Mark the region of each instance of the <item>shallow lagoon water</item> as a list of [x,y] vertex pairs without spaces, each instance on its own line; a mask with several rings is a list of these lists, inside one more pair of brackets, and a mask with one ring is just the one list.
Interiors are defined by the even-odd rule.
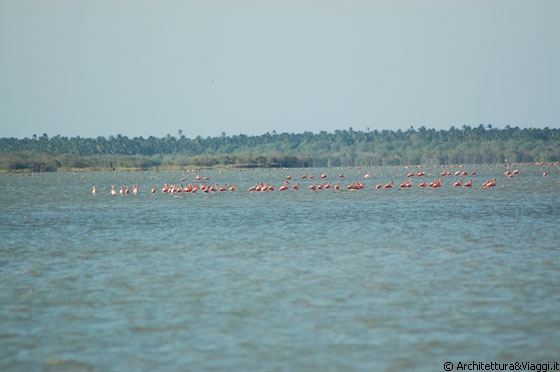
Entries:
[[[443,370],[443,362],[559,362],[560,328],[560,247],[560,171],[557,166],[524,166],[515,178],[504,177],[504,166],[465,166],[474,182],[473,189],[452,187],[455,176],[443,177],[444,185],[438,189],[413,187],[407,190],[396,187],[411,169],[395,168],[200,171],[214,184],[238,184],[237,192],[166,195],[159,191],[164,183],[194,183],[194,173],[167,171],[151,172],[67,173],[0,176],[1,234],[0,261],[0,370],[169,370],[350,371]],[[326,181],[341,182],[342,190],[308,191],[307,185],[321,182],[320,173],[328,174]],[[140,185],[140,195],[109,196],[110,185]],[[276,191],[263,193],[247,192],[248,187],[261,182],[276,184]],[[288,175],[302,184],[300,190],[277,191]],[[364,190],[346,190],[343,186],[361,179],[367,184]],[[440,168],[425,168],[427,182],[440,178]],[[498,186],[485,190],[480,184],[495,176]],[[396,182],[394,189],[375,189],[376,183]],[[303,174],[315,174],[315,180],[299,178]],[[159,188],[155,195],[148,192],[153,184]],[[98,195],[91,195],[91,186],[97,186]],[[371,179],[362,178],[370,170]]]

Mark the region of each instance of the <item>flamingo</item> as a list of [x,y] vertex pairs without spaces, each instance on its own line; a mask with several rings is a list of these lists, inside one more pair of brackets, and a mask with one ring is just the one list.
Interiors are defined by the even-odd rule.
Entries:
[[111,187],[111,195],[113,196],[117,195],[116,194],[115,186],[113,184]]
[[412,179],[410,180],[408,180],[404,182],[399,185],[400,188],[410,188],[412,185]]
[[92,189],[92,194],[95,195],[97,194],[97,191],[95,186],[93,186]]
[[393,182],[391,179],[390,183],[387,184],[383,186],[384,188],[389,189],[387,188],[392,188],[393,186]]
[[442,180],[440,179],[435,181],[434,181],[430,183],[430,187],[434,188],[438,188],[442,186]]
[[293,190],[299,190],[299,182],[296,182],[292,187]]
[[496,186],[496,179],[494,178],[492,179],[487,181],[482,184],[482,187],[485,188],[491,188],[495,186]]

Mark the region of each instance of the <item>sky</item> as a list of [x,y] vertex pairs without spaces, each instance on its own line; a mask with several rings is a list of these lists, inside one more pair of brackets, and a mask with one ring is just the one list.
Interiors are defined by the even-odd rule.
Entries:
[[554,0],[259,0],[0,0],[0,137],[30,138],[34,135],[81,137],[113,136],[144,137],[186,136],[259,135],[274,131],[295,133],[343,130],[395,130],[421,127],[443,129],[490,124],[494,127],[560,128],[560,1]]

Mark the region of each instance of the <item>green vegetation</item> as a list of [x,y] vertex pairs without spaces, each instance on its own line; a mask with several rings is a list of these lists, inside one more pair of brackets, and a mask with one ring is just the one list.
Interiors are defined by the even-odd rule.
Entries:
[[46,134],[23,139],[9,138],[0,138],[0,171],[22,171],[95,170],[142,169],[205,167],[288,167],[365,166],[469,163],[474,164],[512,162],[560,162],[560,129],[522,129],[506,126],[503,130],[481,125],[477,127],[464,126],[460,129],[438,130],[424,128],[392,131],[388,130],[372,131],[336,130],[333,134],[322,131],[316,134],[309,132],[299,134],[271,132],[258,136],[235,135],[231,136],[187,138],[180,134],[176,137],[169,135],[163,138],[150,138],[118,136],[90,138],[56,136],[51,138]]

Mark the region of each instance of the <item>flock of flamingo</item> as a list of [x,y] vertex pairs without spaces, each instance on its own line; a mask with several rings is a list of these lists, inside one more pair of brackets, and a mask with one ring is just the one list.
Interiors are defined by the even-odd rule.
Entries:
[[[195,183],[191,183],[185,186],[182,183],[174,184],[165,183],[160,191],[164,194],[172,194],[189,193],[194,194],[199,191],[205,193],[233,192],[237,191],[237,184],[228,185],[224,183],[221,187],[218,183],[208,184],[200,182]],[[425,171],[413,172],[408,172],[403,182],[399,184],[398,188],[403,189],[413,188],[415,178],[422,180],[418,185],[419,188],[439,188],[443,186],[443,178],[453,175],[459,177],[469,176],[473,177],[477,175],[476,171],[468,172],[463,170],[459,170],[453,173],[447,170],[441,172],[439,178],[431,182],[423,181],[425,175]],[[313,192],[323,190],[340,190],[341,188],[348,190],[363,190],[366,185],[362,180],[348,184],[342,187],[340,182],[326,181],[327,175],[324,173],[320,175],[321,183],[314,182],[308,186],[308,190]],[[281,192],[292,190],[296,191],[300,189],[300,181],[290,184],[292,178],[289,174],[282,185],[278,188],[273,184],[260,182],[247,188],[248,192],[269,192],[277,190]],[[120,186],[118,192],[114,185],[111,185],[110,195],[114,196],[119,194],[124,195],[130,194],[137,195],[140,189],[140,185],[128,186]],[[473,183],[472,178],[463,183],[462,178],[452,183],[453,187],[473,188]],[[492,188],[496,186],[497,182],[496,177],[485,181],[481,185],[482,188]],[[375,189],[390,189],[396,186],[392,180],[385,184],[377,183]],[[504,177],[513,178],[519,174],[519,169],[504,171]],[[316,176],[303,174],[300,180],[314,180]],[[210,178],[197,175],[194,180],[208,182]],[[149,193],[154,194],[158,193],[158,188],[154,185]],[[372,177],[371,172],[367,172],[362,178],[368,179]],[[97,189],[95,185],[92,188],[92,194],[97,195]],[[342,173],[337,176],[341,180],[345,177]],[[187,178],[183,177],[180,182],[185,182]],[[547,176],[547,172],[543,172],[543,177]]]

